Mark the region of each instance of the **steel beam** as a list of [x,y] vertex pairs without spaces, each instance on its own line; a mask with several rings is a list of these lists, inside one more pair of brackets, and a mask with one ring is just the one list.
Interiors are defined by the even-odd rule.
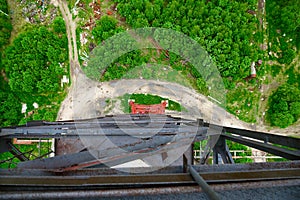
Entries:
[[22,152],[10,142],[8,143],[9,147],[9,151],[17,158],[21,161],[28,161],[29,159],[25,156],[23,152]]
[[155,136],[150,139],[146,140],[142,139],[138,142],[128,144],[121,146],[110,147],[106,149],[97,150],[93,150],[81,152],[73,154],[69,154],[40,160],[36,160],[19,163],[18,167],[23,168],[51,169],[70,170],[74,170],[79,168],[88,167],[100,164],[117,165],[122,163],[127,162],[144,157],[150,156],[155,154],[159,154],[165,152],[181,147],[184,145],[189,145],[194,139],[193,135],[185,134],[179,134],[175,137],[171,136]]
[[9,143],[10,141],[11,143],[11,139],[0,139],[0,153],[8,152],[10,148]]
[[187,173],[142,174],[118,175],[93,175],[87,174],[79,176],[60,176],[56,173],[51,176],[17,176],[12,174],[0,177],[0,188],[2,191],[5,186],[11,186],[18,187],[23,186],[47,187],[67,187],[69,186],[75,188],[83,187],[102,186],[109,188],[116,186],[122,186],[120,187],[128,186],[151,185],[158,185],[162,184],[166,185],[179,184],[177,185],[195,184],[194,178],[201,175],[202,179],[207,183],[216,183],[241,182],[258,181],[267,180],[292,179],[296,180],[300,179],[300,172],[299,168],[283,169],[275,169],[271,170],[269,169],[259,170],[237,171],[230,171],[202,172],[195,170],[193,166],[188,168],[191,174]]
[[300,160],[300,152],[298,151],[289,150],[287,149],[278,147],[273,145],[255,141],[252,140],[226,134],[222,135],[225,139],[226,139],[243,144],[260,150],[276,155],[280,156],[287,159],[294,160]]
[[213,190],[205,181],[199,174],[192,166],[189,166],[189,170],[191,175],[193,178],[197,183],[203,190],[205,192],[209,199],[214,200],[218,200],[220,199],[217,193],[214,191]]
[[295,138],[279,135],[271,134],[263,132],[259,132],[255,131],[241,129],[228,127],[224,127],[225,131],[229,133],[237,134],[238,135],[247,137],[260,140],[264,142],[265,143],[272,143],[282,145],[288,147],[294,148],[296,149],[300,149],[300,140],[299,138]]
[[218,140],[217,142],[213,148],[214,158],[213,160],[214,164],[219,164],[218,161],[219,160],[218,156],[220,153],[223,163],[234,163],[233,159],[230,153],[228,146],[227,146],[225,138],[221,135]]

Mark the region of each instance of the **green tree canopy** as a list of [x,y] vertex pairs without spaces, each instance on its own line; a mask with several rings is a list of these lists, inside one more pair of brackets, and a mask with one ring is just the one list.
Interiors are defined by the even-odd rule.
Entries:
[[9,41],[10,36],[11,34],[12,26],[11,21],[9,15],[8,7],[7,2],[6,0],[0,0],[0,10],[2,11],[0,14],[0,50],[2,49],[4,45],[6,45]]
[[118,2],[118,11],[122,16],[126,18],[126,22],[134,28],[151,27],[162,27],[176,30],[184,33],[198,41],[212,57],[216,63],[223,77],[233,77],[235,80],[244,78],[248,76],[250,72],[250,63],[262,57],[262,53],[258,46],[253,44],[255,40],[253,32],[257,30],[257,18],[246,11],[250,9],[254,10],[258,3],[254,0],[242,0],[240,1],[220,0],[174,1],[159,0],[151,1],[147,0],[143,1],[119,0],[114,0]]
[[35,28],[20,34],[6,50],[5,50],[3,62],[9,78],[9,84],[12,90],[16,92],[42,93],[45,92],[54,92],[58,90],[60,81],[65,70],[59,65],[67,60],[67,53],[66,55],[67,48],[66,37],[60,38],[43,26],[39,28]]
[[120,27],[117,27],[117,20],[109,16],[103,16],[101,19],[96,22],[96,26],[93,30],[92,33],[98,42],[99,43],[102,41],[107,39],[117,33],[122,31],[124,30]]
[[300,115],[300,90],[296,87],[292,85],[286,84],[281,86],[270,96],[269,102],[269,106],[268,115],[267,117],[271,124],[271,125],[276,126],[283,128],[284,128],[290,125],[299,119]]

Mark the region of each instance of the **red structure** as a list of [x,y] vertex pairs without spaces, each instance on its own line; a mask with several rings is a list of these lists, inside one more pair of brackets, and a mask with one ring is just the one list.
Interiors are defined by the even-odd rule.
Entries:
[[160,104],[146,105],[140,104],[136,104],[132,101],[130,101],[129,104],[131,107],[131,113],[134,114],[165,114],[165,110],[167,103],[168,102],[164,101]]

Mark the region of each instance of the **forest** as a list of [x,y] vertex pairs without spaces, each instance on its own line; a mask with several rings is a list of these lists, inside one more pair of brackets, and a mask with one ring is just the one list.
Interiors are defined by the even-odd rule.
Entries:
[[[117,4],[118,12],[131,28],[156,27],[166,28],[181,32],[194,39],[205,49],[220,71],[227,92],[226,109],[246,122],[256,122],[258,117],[263,111],[260,110],[261,88],[262,84],[270,84],[265,77],[272,76],[278,80],[279,84],[287,84],[298,87],[300,84],[299,67],[293,62],[299,54],[299,13],[300,5],[294,0],[285,3],[279,0],[266,2],[266,18],[267,22],[266,33],[259,29],[259,20],[256,0],[247,1],[243,0],[236,1],[226,0],[219,1],[215,0],[208,1],[202,0],[196,2],[187,0],[183,2],[179,1],[149,0],[140,1],[114,0]],[[147,49],[129,52],[117,58],[109,67],[99,64],[97,68],[86,69],[92,77],[98,80],[105,81],[127,77],[134,78],[154,78],[153,71],[147,70],[146,63],[155,62],[164,66],[170,66],[186,78],[191,86],[202,94],[208,95],[209,93],[204,76],[196,71],[192,63],[188,62],[175,52],[164,50],[159,52]],[[104,39],[124,30],[110,15],[99,19],[108,23],[104,26],[111,29],[92,32],[98,44],[103,44]],[[256,67],[257,79],[249,79],[251,62],[256,62],[260,59],[264,61],[262,65]],[[138,66],[143,66],[143,71],[134,77],[132,72]],[[269,52],[265,51],[262,47],[263,40],[267,41]],[[288,79],[282,80],[277,74],[288,77]],[[273,61],[273,65],[268,65],[268,60]],[[272,101],[268,102],[268,107],[272,107]],[[98,25],[95,30],[101,29]],[[292,121],[296,121],[295,115]],[[271,122],[271,126],[277,126]]]
[[59,64],[65,62],[68,56],[65,54],[67,43],[66,38],[60,38],[51,32],[45,27],[41,26],[41,27],[32,29],[20,34],[6,50],[5,50],[3,62],[5,70],[9,77],[9,84],[12,91],[19,92],[37,93],[52,92],[59,90],[61,77],[64,73],[64,69]]
[[11,36],[12,25],[10,19],[9,15],[8,17],[9,12],[8,7],[6,0],[0,0],[0,9],[3,13],[0,14],[0,50],[2,50],[4,45],[5,45],[9,42],[10,34]]
[[[106,40],[119,33],[124,32],[126,28],[157,27],[166,28],[181,32],[197,41],[208,53],[210,57],[216,64],[222,76],[227,93],[227,103],[226,108],[233,114],[240,110],[239,118],[248,122],[255,122],[257,113],[252,111],[257,109],[256,105],[260,98],[259,87],[262,83],[261,77],[267,73],[265,69],[270,71],[274,75],[282,73],[288,77],[286,81],[289,85],[300,87],[299,68],[292,62],[298,54],[299,34],[299,6],[296,0],[292,0],[287,3],[277,0],[267,2],[266,7],[268,26],[269,49],[277,54],[266,55],[259,47],[261,40],[262,33],[256,30],[260,20],[253,13],[257,13],[257,0],[213,0],[209,1],[203,0],[196,1],[188,0],[183,2],[176,0],[172,1],[158,0],[114,0],[117,5],[117,11],[121,18],[126,21],[126,27],[114,16],[102,16],[91,33],[97,44],[102,44]],[[0,37],[1,59],[1,72],[5,75],[1,77],[1,112],[7,120],[6,124],[16,124],[20,119],[20,105],[12,102],[26,102],[32,106],[33,99],[42,99],[40,105],[54,102],[56,92],[61,92],[59,81],[63,74],[67,74],[66,66],[67,54],[66,55],[67,43],[64,22],[62,17],[56,17],[52,24],[46,27],[39,25],[28,27],[13,40],[9,41],[10,33],[12,26],[6,15],[1,14],[1,33]],[[100,67],[105,65],[101,63],[97,69],[82,67],[88,76],[101,81],[107,81],[122,78],[129,74],[132,79],[132,70],[140,65],[144,70],[136,74],[136,78],[158,77],[153,70],[148,70],[147,63],[157,63],[161,66],[169,66],[173,69],[166,73],[170,78],[174,70],[186,78],[192,87],[203,94],[209,95],[208,88],[202,76],[189,61],[184,59],[174,52],[166,50],[158,51],[149,49],[128,52],[118,57],[109,67]],[[258,79],[253,79],[248,82],[244,79],[250,75],[250,63],[259,59],[269,59],[277,62],[268,68],[265,64],[257,68]],[[6,1],[1,0],[1,9],[4,13],[8,13]],[[40,111],[29,118],[43,118],[44,114]],[[128,37],[123,40],[129,45]],[[286,64],[288,70],[282,70]],[[49,114],[53,120],[55,114]],[[111,62],[104,59],[103,63]],[[38,96],[27,95],[33,93]],[[104,54],[105,58],[111,56]],[[90,1],[84,1],[87,5]],[[40,38],[47,38],[45,41]],[[11,108],[8,113],[7,108]]]
[[273,51],[278,54],[278,56],[272,55],[271,58],[273,60],[278,60],[279,63],[284,64],[290,64],[296,56],[296,52],[300,50],[300,16],[299,12],[300,8],[299,0],[282,1],[278,0],[274,0],[266,3],[266,7],[268,26],[269,42],[269,48]]
[[[0,122],[0,126],[6,126],[23,124],[27,121],[34,120],[47,120],[52,121],[56,119],[60,103],[64,99],[65,93],[60,84],[63,75],[68,75],[67,61],[68,57],[67,40],[64,21],[59,16],[48,26],[37,24],[35,25],[29,24],[22,28],[22,32],[17,35],[10,41],[10,31],[13,29],[9,18],[5,18],[5,23],[1,23],[2,29],[6,28],[7,32],[1,30],[1,52],[2,52],[0,65],[1,75],[0,100],[1,104],[0,111],[1,117]],[[21,113],[22,103],[27,104],[27,111],[23,114]],[[7,11],[7,2],[3,1],[1,4],[3,11]],[[39,107],[35,108],[32,103],[37,103]],[[6,16],[1,14],[1,19]]]
[[126,22],[134,28],[147,27],[160,27],[167,28],[182,32],[197,41],[211,56],[216,63],[223,77],[230,77],[234,80],[240,80],[249,75],[249,66],[251,62],[262,58],[261,52],[256,43],[256,39],[252,32],[256,29],[257,18],[246,11],[255,8],[257,1],[230,1],[226,0],[220,1],[215,0],[209,1],[184,1],[186,2],[174,1],[169,2],[161,0],[149,1],[135,1],[117,0],[118,4],[118,11],[122,16],[126,18]]
[[267,31],[269,42],[268,44],[269,52],[268,58],[274,63],[271,67],[272,76],[275,78],[281,77],[285,77],[277,89],[273,91],[269,98],[267,116],[266,118],[268,123],[272,126],[284,128],[296,122],[300,117],[300,102],[299,98],[300,94],[300,68],[299,64],[300,40],[300,13],[299,15],[300,6],[299,1],[293,0],[285,2],[278,0],[274,0],[272,1],[268,1],[266,5],[266,9],[268,25]]
[[[251,108],[255,106],[259,98],[258,88],[260,81],[251,80],[248,82],[244,80],[250,75],[250,63],[264,58],[264,52],[258,47],[261,40],[261,33],[257,31],[258,21],[257,17],[249,12],[257,9],[257,1],[228,1],[230,0],[218,1],[214,0],[210,1],[201,0],[196,2],[192,1],[186,1],[182,2],[176,1],[150,0],[140,1],[114,0],[117,4],[117,11],[131,28],[156,27],[164,28],[176,31],[182,33],[196,41],[207,52],[209,57],[217,67],[222,77],[224,85],[228,92],[226,97],[233,100],[223,107],[225,107],[234,114],[237,110],[241,110],[240,119],[250,122],[256,122],[255,112],[249,113],[249,108],[246,103],[236,104],[235,102],[246,102],[249,98],[252,101]],[[126,45],[130,45],[130,38],[124,38],[124,42],[119,41],[122,46],[114,46],[110,44],[111,38],[105,41],[103,36],[112,35],[123,31],[123,26],[116,22],[113,16],[107,16],[100,19],[97,23],[96,30],[92,32],[97,44],[105,46],[105,49],[99,48],[104,58],[101,62],[89,62],[89,66],[83,69],[89,77],[97,80],[104,81],[112,80],[126,77],[129,73],[131,78],[144,78],[149,79],[157,77],[149,68],[145,67],[149,63],[156,63],[162,66],[170,66],[175,70],[189,82],[188,84],[201,93],[205,95],[209,95],[208,85],[206,84],[207,78],[212,76],[209,72],[204,76],[195,67],[191,60],[183,58],[181,53],[173,52],[177,43],[173,42],[171,46],[164,46],[163,35],[156,35],[154,38],[163,49],[158,51],[149,49],[137,50],[120,55],[113,63],[108,62],[106,58],[112,58],[107,49],[119,48],[124,49]],[[242,92],[250,95],[244,97],[238,96],[238,99],[233,98],[237,92],[230,92],[236,90],[238,82],[248,87],[254,88],[255,96],[253,99],[247,88]],[[142,72],[134,77],[132,71],[140,66],[144,66]],[[102,20],[111,25],[104,25],[111,28],[105,30],[98,26]],[[261,76],[265,73],[264,64],[257,69],[257,74]],[[94,51],[92,53],[89,61],[93,60]],[[171,40],[177,39],[165,35]],[[167,76],[165,79],[159,79],[169,81]]]
[[[231,2],[227,1],[198,1],[197,2],[191,1],[182,2],[176,1],[166,2],[162,0],[148,1],[135,1],[115,0],[119,3],[117,7],[120,15],[126,18],[126,22],[133,28],[152,27],[158,27],[167,28],[182,32],[197,41],[209,54],[218,67],[223,77],[234,81],[241,80],[249,75],[250,71],[250,63],[262,58],[262,54],[256,43],[256,35],[252,33],[256,28],[257,18],[246,11],[255,8],[257,1],[244,1],[240,2],[236,1]],[[123,29],[118,27],[113,19],[107,20],[110,17],[103,17],[97,24],[96,30],[93,31],[93,35],[98,39],[98,43],[114,33],[118,32]],[[180,56],[172,54],[170,60],[171,64],[179,66]],[[105,25],[103,30],[99,31],[98,25],[104,23]],[[226,81],[226,87],[232,87],[230,81]],[[178,70],[182,70],[183,66],[178,68]],[[110,29],[105,30],[108,26]]]
[[[11,92],[7,82],[7,77],[4,75],[5,71],[2,61],[3,50],[8,43],[9,43],[9,39],[11,35],[12,26],[11,22],[10,17],[2,13],[0,15],[0,30],[1,28],[0,35],[0,69],[1,73],[0,80],[0,100],[1,104],[0,109],[0,113],[2,117],[0,119],[0,126],[6,126],[14,124],[18,124],[18,123],[20,119],[19,114],[21,111],[21,104],[16,104],[14,103],[19,101],[19,100],[15,94]],[[7,14],[9,12],[8,7],[6,0],[0,0],[0,10]]]

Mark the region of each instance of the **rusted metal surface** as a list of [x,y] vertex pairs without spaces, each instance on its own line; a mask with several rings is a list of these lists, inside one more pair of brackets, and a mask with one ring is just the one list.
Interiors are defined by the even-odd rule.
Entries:
[[85,149],[86,148],[85,145],[83,145],[79,137],[69,138],[71,137],[62,137],[57,139],[56,138],[55,147],[55,155],[59,156],[60,155],[75,153],[79,152]]
[[[151,139],[147,140],[142,140],[138,143],[131,145],[121,146],[122,152],[119,146],[113,147],[103,150],[99,153],[97,150],[93,151],[86,151],[73,154],[69,154],[41,160],[35,160],[21,163],[17,166],[20,168],[45,169],[57,169],[60,171],[76,170],[81,168],[88,167],[99,164],[106,164],[110,166],[116,165],[134,160],[145,157],[157,154],[161,154],[169,151],[189,144],[193,137],[187,134],[177,135],[176,138],[169,136],[161,137],[155,136]],[[97,154],[100,157],[96,157]],[[125,149],[126,153],[123,152]]]
[[[91,176],[112,175],[127,175],[138,174],[135,172],[142,172],[143,167],[137,167],[129,171],[121,171],[117,169],[113,168],[104,167],[102,168],[88,168],[71,171],[57,172],[52,170],[30,169],[22,169],[18,168],[8,169],[0,169],[0,177],[3,176],[9,176],[13,175],[16,176]],[[182,166],[168,166],[164,168],[158,167],[148,167],[152,169],[147,172],[144,172],[144,174],[168,174],[181,173],[184,171],[183,170]]]
[[[89,169],[84,173],[79,175],[75,173],[67,175],[66,173],[49,173],[44,175],[40,174],[38,175],[18,174],[14,174],[7,172],[5,173],[1,172],[0,185],[2,187],[11,185],[14,186],[39,186],[43,187],[50,186],[75,186],[79,187],[90,186],[106,186],[106,187],[131,185],[130,186],[150,185],[169,184],[193,184],[195,183],[189,173],[162,173],[156,174],[157,173],[148,174],[120,174],[100,175],[90,174]],[[222,166],[217,167],[213,166],[214,170],[199,171],[198,167],[193,166],[194,172],[199,173],[207,183],[220,183],[239,182],[260,181],[273,180],[300,179],[300,170],[299,166],[291,166],[288,168],[278,168],[280,169],[270,168],[262,169],[258,170],[245,168],[233,171],[229,170],[224,171]]]
[[[88,176],[111,175],[127,175],[131,173],[107,167],[108,168],[90,168],[82,169],[74,171],[56,172],[52,170],[30,169],[22,169],[18,168],[10,169],[0,169],[0,177],[3,176],[15,175],[16,176],[84,176],[88,175]],[[264,170],[295,169],[300,169],[300,161],[288,161],[286,162],[275,162],[255,163],[237,164],[231,165],[233,164],[209,165],[193,165],[196,171],[203,173],[210,172],[210,173],[219,172],[242,171],[255,171]],[[184,168],[181,166],[169,166],[164,168],[158,167],[150,167],[153,169],[146,173],[144,174],[159,174],[182,173]],[[137,172],[142,171],[143,167],[141,168],[135,168],[136,172],[135,173],[133,169],[132,174],[136,174]]]
[[49,186],[53,186],[57,187],[62,186],[68,187],[69,186],[77,186],[79,187],[87,185],[91,186],[104,186],[109,188],[116,186],[131,186],[129,187],[137,186],[142,184],[147,185],[158,185],[162,184],[166,185],[171,184],[189,184],[194,183],[193,179],[188,174],[175,173],[177,174],[160,174],[138,175],[118,175],[96,176],[72,176],[70,177],[66,176],[62,176],[30,177],[2,176],[0,180],[0,188],[4,185],[10,185],[17,186],[15,185],[24,186],[39,186],[44,187]]
[[[119,115],[100,118],[74,121],[29,123],[25,126],[1,129],[0,138],[4,140],[11,138],[35,138],[58,138],[57,149],[60,144],[61,155],[50,158],[21,162],[18,166],[18,175],[7,172],[0,171],[0,189],[12,191],[20,185],[22,191],[27,190],[44,190],[50,187],[54,190],[78,190],[89,188],[110,189],[118,187],[125,187],[130,188],[171,186],[196,185],[189,173],[182,173],[185,167],[181,166],[181,171],[171,170],[167,173],[144,173],[145,169],[129,169],[130,173],[121,173],[111,169],[102,170],[103,174],[98,171],[89,170],[85,171],[80,169],[91,167],[103,167],[103,165],[114,166],[148,156],[159,155],[161,160],[165,160],[169,152],[204,139],[208,134],[218,129],[222,134],[216,138],[228,139],[249,145],[253,145],[257,148],[292,159],[299,159],[299,139],[257,132],[226,127],[224,128],[217,125],[210,125],[200,120],[196,121],[170,117],[165,115]],[[218,166],[192,166],[208,184],[246,183],[250,181],[261,182],[279,180],[283,181],[290,180],[297,182],[300,178],[300,161],[292,162],[271,164]],[[192,164],[192,151],[190,147],[184,154],[186,166]],[[94,140],[101,138],[108,139],[113,145],[103,147],[103,143],[97,141],[92,144],[85,142]],[[33,175],[27,171],[27,175],[22,169],[40,169],[47,170],[37,175]],[[288,149],[275,146],[273,144],[285,145],[292,148]],[[224,132],[230,132],[243,137],[234,136]],[[215,146],[216,140],[211,147]],[[88,143],[91,147],[86,148]],[[222,147],[220,151],[225,151]],[[155,171],[152,167],[150,171]],[[159,168],[163,166],[154,166]]]
[[[117,165],[143,157],[153,155],[159,153],[163,156],[169,150],[175,149],[185,145],[189,145],[195,141],[199,141],[205,138],[208,128],[195,125],[189,120],[162,115],[121,115],[117,116],[109,116],[102,118],[60,122],[43,122],[44,125],[38,124],[34,124],[34,126],[18,127],[14,129],[4,129],[1,134],[12,133],[9,137],[15,137],[23,134],[24,137],[44,136],[59,137],[56,141],[57,156],[53,158],[23,162],[18,165],[19,168],[56,169],[59,171],[72,170],[76,170],[84,167],[88,167],[101,164]],[[105,149],[102,148],[103,144],[102,142],[107,139],[112,143]],[[190,150],[189,164],[191,164],[192,154]],[[95,137],[105,137],[105,139],[99,139],[95,141]],[[84,148],[88,145],[89,149]],[[65,135],[62,135],[64,131]]]
[[[40,170],[30,170],[22,169],[0,170],[0,199],[44,199],[55,198],[59,199],[64,198],[98,198],[102,197],[148,195],[185,193],[186,192],[202,192],[202,190],[188,173],[180,173],[183,167],[169,167],[160,171],[143,174],[133,174],[121,172],[115,169],[104,168],[100,169],[88,169],[65,172],[59,172]],[[217,191],[228,190],[239,190],[243,189],[268,187],[287,186],[300,186],[300,161],[291,161],[293,162],[273,163],[258,163],[229,165],[197,166],[193,166],[197,174],[200,174],[213,190]]]
[[[151,177],[151,184],[136,184],[136,186],[123,184],[118,187],[116,185],[112,187],[96,187],[92,184],[84,183],[80,187],[76,186],[60,186],[62,187],[47,185],[37,186],[19,185],[1,186],[0,199],[50,199],[77,198],[83,199],[96,198],[109,197],[107,198],[116,197],[125,197],[145,195],[172,194],[197,193],[204,191],[199,186],[195,186],[195,183],[191,183],[187,185],[175,184],[175,185],[168,182],[168,184],[161,184],[153,185],[153,180]],[[300,186],[300,179],[287,179],[254,181],[250,179],[251,180],[245,181],[225,182],[216,184],[211,182],[209,184],[212,189],[220,194],[221,191],[228,190],[235,192],[243,189],[258,188],[270,188],[286,186],[292,187],[295,186]],[[173,175],[169,173],[168,180]],[[58,183],[61,180],[54,180]],[[187,178],[192,176],[186,175]],[[111,176],[106,178],[106,179],[110,179]]]
[[[213,126],[218,127],[218,125],[208,124],[200,120],[196,121],[177,118],[166,115],[146,115],[132,114],[130,115],[124,115],[100,117],[100,118],[71,121],[51,122],[45,122],[41,121],[29,123],[25,126],[21,126],[13,128],[2,128],[0,134],[1,139],[16,138],[61,138],[57,143],[58,155],[62,155],[63,153],[74,153],[82,151],[85,145],[82,145],[78,138],[79,137],[112,136],[119,137],[130,135],[136,137],[152,137],[154,134],[162,136],[169,135],[175,135],[179,133],[187,133],[205,137],[205,136]],[[263,141],[261,143],[243,138],[238,138],[234,136],[226,134],[222,134],[225,138],[251,146],[276,155],[290,159],[300,159],[300,155],[299,151],[300,145],[300,139],[266,133],[259,132],[228,127],[219,127],[224,131],[236,134],[242,136]],[[297,149],[298,150],[287,149],[279,147],[274,147],[273,144],[278,144]],[[126,141],[128,140],[118,138],[117,141]],[[74,139],[67,140],[66,137],[74,137]]]
[[[12,191],[57,191],[75,191],[87,189],[113,189],[117,188],[121,189],[128,188],[157,188],[171,186],[193,186],[197,184],[189,174],[162,174],[158,175],[146,175],[124,176],[110,176],[88,177],[81,176],[79,177],[12,177],[2,177],[6,179],[0,181],[0,189],[7,192]],[[257,178],[250,178],[246,180],[245,178],[239,179],[238,178],[232,181],[226,181],[225,179],[219,178],[219,180],[206,180],[207,176],[203,176],[203,182],[207,182],[211,186],[218,186],[222,185],[228,187],[232,184],[231,188],[236,183],[247,185],[251,182],[256,183],[256,187],[271,187],[275,180],[281,182],[276,182],[278,186],[282,185],[286,182],[292,181],[294,185],[300,185],[300,178],[274,177],[271,179]],[[263,185],[261,185],[262,182],[267,182]]]

